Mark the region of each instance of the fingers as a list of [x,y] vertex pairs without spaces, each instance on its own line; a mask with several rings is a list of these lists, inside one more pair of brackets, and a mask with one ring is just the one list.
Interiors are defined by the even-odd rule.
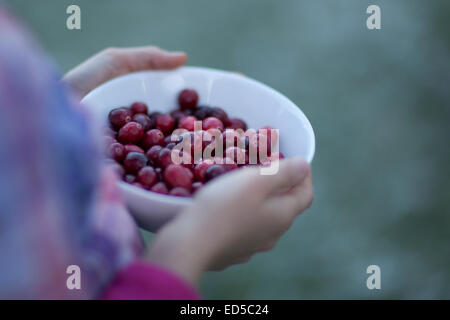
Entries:
[[259,186],[266,195],[271,195],[280,193],[284,191],[292,189],[301,184],[306,177],[311,173],[311,169],[309,165],[306,161],[301,158],[290,158],[286,159],[280,160],[279,165],[279,169],[277,173],[272,175],[260,175],[255,179],[255,183]]
[[116,55],[117,63],[120,67],[122,73],[127,73],[145,70],[173,69],[181,66],[185,64],[187,60],[187,55],[183,52],[172,52],[164,50],[154,46],[148,46],[142,47],[116,49]]

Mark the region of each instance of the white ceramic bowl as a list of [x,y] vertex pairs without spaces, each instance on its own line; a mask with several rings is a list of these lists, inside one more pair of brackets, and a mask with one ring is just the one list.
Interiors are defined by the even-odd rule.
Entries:
[[[119,77],[105,83],[91,92],[82,100],[93,112],[97,121],[102,125],[106,124],[109,111],[120,106],[129,106],[132,102],[139,101],[147,103],[151,112],[155,111],[168,112],[177,107],[177,95],[184,88],[193,88],[199,93],[200,99],[199,104],[222,107],[232,117],[238,117],[247,122],[249,128],[257,129],[263,126],[268,125],[280,130],[280,150],[286,157],[299,156],[311,163],[315,149],[315,138],[310,122],[299,108],[282,94],[259,82],[239,74],[212,69],[196,67],[185,67],[170,71],[150,71],[134,73]],[[119,186],[133,215],[142,228],[152,231],[156,230],[176,215],[182,207],[190,203],[191,199],[162,195],[134,187],[121,181]]]

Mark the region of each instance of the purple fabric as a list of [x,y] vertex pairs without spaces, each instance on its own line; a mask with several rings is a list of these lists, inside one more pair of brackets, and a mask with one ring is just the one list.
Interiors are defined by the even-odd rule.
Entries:
[[196,300],[201,298],[192,287],[179,277],[165,269],[156,265],[152,265],[142,261],[137,261],[130,264],[119,273],[109,287],[105,291],[101,299],[114,300],[127,300],[131,299],[138,300]]
[[[136,225],[127,211],[116,187],[117,176],[102,165],[102,158],[87,112],[70,98],[70,93],[59,81],[59,75],[49,60],[20,26],[0,7],[0,298],[55,298],[62,299],[79,298],[84,299],[97,298],[121,268],[138,258],[142,250],[142,242]],[[145,288],[162,290],[162,296],[155,292],[151,293],[154,298],[168,297],[175,294],[173,290],[179,290],[178,297],[188,290],[178,280],[170,281],[171,276],[158,269],[156,278],[148,275],[157,268],[147,269],[140,264],[135,266],[141,275],[146,275]],[[70,265],[78,265],[81,271],[81,290],[69,290],[66,284],[69,275],[65,272]],[[138,278],[134,276],[135,288],[120,293],[117,287],[112,291],[116,297],[141,297],[133,293],[145,290],[137,288]],[[118,283],[124,279],[120,272]],[[156,282],[151,286],[152,279]]]

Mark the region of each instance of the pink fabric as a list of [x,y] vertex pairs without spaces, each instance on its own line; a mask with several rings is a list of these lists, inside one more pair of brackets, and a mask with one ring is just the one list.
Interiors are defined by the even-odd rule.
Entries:
[[100,299],[109,300],[197,300],[201,298],[197,292],[192,286],[176,275],[169,271],[157,265],[138,260],[127,266],[119,272],[111,283],[106,289]]

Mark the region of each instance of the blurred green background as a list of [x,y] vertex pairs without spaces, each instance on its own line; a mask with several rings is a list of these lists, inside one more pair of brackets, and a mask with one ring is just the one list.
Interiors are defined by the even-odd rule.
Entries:
[[[190,55],[189,64],[240,71],[269,85],[282,92],[299,105],[311,121],[317,137],[317,150],[313,165],[315,180],[315,204],[301,216],[272,252],[256,255],[250,263],[207,275],[202,284],[202,291],[207,298],[267,299],[362,298],[450,298],[450,90],[450,38],[449,1],[393,0],[388,1],[342,0],[226,0],[153,1],[147,0],[120,1],[12,0],[10,6],[34,32],[64,72],[104,47],[155,44],[168,49],[185,50]],[[66,9],[71,3],[81,6],[82,31],[66,30]],[[382,30],[371,31],[366,28],[366,9],[369,4],[381,5]],[[381,290],[368,290],[366,286],[366,267],[372,264],[381,266]]]

